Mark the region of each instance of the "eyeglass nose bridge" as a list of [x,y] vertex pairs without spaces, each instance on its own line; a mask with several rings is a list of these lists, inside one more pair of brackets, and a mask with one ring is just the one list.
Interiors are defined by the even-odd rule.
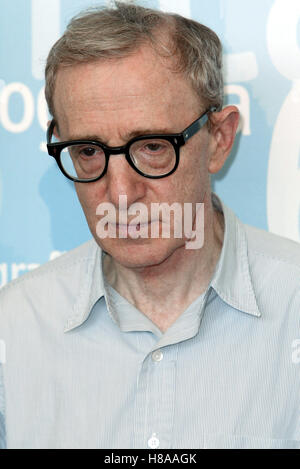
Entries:
[[125,146],[113,147],[109,147],[105,146],[103,147],[104,151],[108,158],[111,155],[121,155],[121,154],[125,155],[125,156],[129,154],[129,149],[128,145],[123,145]]
[[106,161],[105,168],[104,173],[103,171],[102,177],[107,173],[109,166],[110,156],[114,156],[121,155],[126,159],[128,165],[133,169],[135,173],[138,173],[144,175],[135,165],[130,155],[130,149],[131,143],[127,143],[127,144],[123,146],[115,147],[101,146],[104,151]]
[[126,158],[128,164],[132,167],[132,163],[129,151],[129,146],[127,143],[127,145],[116,147],[111,147],[105,146],[101,147],[103,148],[106,160],[106,166],[105,173],[107,172],[110,159],[111,156],[115,156],[119,155],[125,157],[125,160]]

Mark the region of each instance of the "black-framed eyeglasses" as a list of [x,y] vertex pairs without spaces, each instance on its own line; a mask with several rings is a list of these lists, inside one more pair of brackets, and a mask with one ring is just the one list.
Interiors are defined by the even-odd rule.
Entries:
[[57,123],[53,119],[47,131],[47,147],[49,155],[54,157],[60,169],[65,176],[72,181],[85,183],[97,181],[104,176],[107,170],[110,155],[124,154],[127,161],[132,168],[139,174],[147,178],[158,179],[171,175],[178,167],[180,155],[180,148],[208,122],[208,114],[217,110],[217,107],[211,107],[198,117],[193,123],[180,133],[172,134],[158,134],[139,136],[132,139],[124,146],[116,147],[109,147],[95,140],[75,140],[51,143],[54,128]]

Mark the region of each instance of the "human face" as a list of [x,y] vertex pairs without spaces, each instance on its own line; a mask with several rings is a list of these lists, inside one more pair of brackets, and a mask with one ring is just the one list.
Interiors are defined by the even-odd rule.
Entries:
[[[199,99],[185,78],[181,74],[170,72],[170,65],[157,56],[150,48],[145,46],[134,55],[123,59],[79,65],[59,69],[55,89],[54,102],[61,140],[86,139],[96,139],[110,146],[122,146],[135,134],[177,133],[182,131],[205,110]],[[105,202],[113,203],[117,213],[121,211],[119,204],[119,195],[127,195],[127,207],[137,202],[147,205],[149,214],[151,203],[166,203],[171,205],[175,202],[180,204],[202,202],[209,191],[209,179],[208,162],[210,151],[210,135],[206,126],[182,147],[179,166],[176,172],[166,178],[155,180],[148,179],[135,172],[122,155],[114,155],[110,158],[107,174],[98,181],[86,184],[79,183],[75,184],[77,193],[91,231],[97,243],[119,263],[128,267],[144,267],[159,264],[177,251],[184,248],[185,240],[172,237],[172,230],[170,239],[139,238],[114,238],[98,239],[96,228],[99,218],[96,213],[99,204]]]

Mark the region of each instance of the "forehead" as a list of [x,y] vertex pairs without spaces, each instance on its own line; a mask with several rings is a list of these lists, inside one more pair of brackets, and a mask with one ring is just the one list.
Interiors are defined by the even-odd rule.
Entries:
[[144,46],[138,51],[128,57],[82,64],[60,68],[57,75],[54,97],[54,106],[58,120],[68,121],[70,126],[75,125],[75,121],[81,121],[81,126],[85,118],[90,121],[97,120],[122,120],[125,112],[127,113],[127,122],[135,123],[135,119],[146,120],[150,126],[152,118],[159,125],[164,126],[171,113],[178,118],[188,112],[194,116],[200,110],[200,100],[192,88],[190,82],[181,74],[172,70],[172,59],[159,56],[150,47]]

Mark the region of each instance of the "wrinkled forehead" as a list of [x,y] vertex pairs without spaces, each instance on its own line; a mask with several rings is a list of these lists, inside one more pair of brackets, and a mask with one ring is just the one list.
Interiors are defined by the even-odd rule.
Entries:
[[122,108],[128,106],[128,102],[142,102],[146,105],[157,104],[168,106],[173,105],[177,106],[190,105],[195,102],[198,108],[200,100],[185,76],[174,68],[174,61],[172,57],[163,57],[155,52],[151,47],[144,46],[134,53],[126,57],[109,59],[77,64],[65,67],[61,66],[58,71],[54,91],[54,105],[57,118],[62,113],[68,113],[87,105],[92,108],[96,106],[104,111]]

